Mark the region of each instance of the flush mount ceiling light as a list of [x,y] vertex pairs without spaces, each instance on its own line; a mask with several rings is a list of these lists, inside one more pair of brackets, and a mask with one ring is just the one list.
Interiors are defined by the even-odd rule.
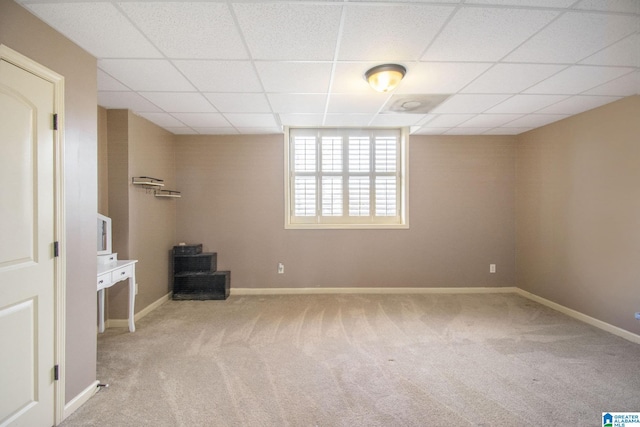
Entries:
[[374,90],[381,92],[387,92],[395,88],[400,82],[406,73],[406,68],[397,64],[384,64],[373,67],[364,74],[365,79]]

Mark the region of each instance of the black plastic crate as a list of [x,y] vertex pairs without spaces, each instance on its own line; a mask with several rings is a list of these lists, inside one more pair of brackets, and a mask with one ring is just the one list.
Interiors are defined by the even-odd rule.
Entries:
[[178,245],[173,247],[173,251],[175,255],[193,255],[202,253],[202,244],[191,244],[187,245]]
[[199,273],[185,274],[174,278],[173,300],[224,300],[230,295],[230,271],[220,271],[212,273]]
[[180,275],[184,273],[195,272],[213,272],[217,270],[217,253],[200,253],[195,255],[174,255],[174,275]]

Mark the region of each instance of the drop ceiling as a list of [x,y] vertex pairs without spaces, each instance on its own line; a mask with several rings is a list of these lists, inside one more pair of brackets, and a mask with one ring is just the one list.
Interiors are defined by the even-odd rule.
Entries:
[[[395,1],[112,1],[16,0],[27,9],[98,59],[98,104],[109,109],[128,109],[175,134],[259,134],[282,133],[283,126],[409,126],[413,134],[518,134],[640,92],[640,0],[473,0]],[[361,77],[368,68],[391,61],[407,67],[407,76],[392,93],[375,93]],[[397,100],[426,99],[425,95],[450,95],[427,113],[398,112],[389,107]]]

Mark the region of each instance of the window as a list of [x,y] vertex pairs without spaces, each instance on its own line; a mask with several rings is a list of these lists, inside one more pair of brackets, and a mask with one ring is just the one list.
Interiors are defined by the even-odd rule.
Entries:
[[399,129],[289,129],[285,135],[286,189],[286,228],[407,228],[407,190],[406,139],[404,132]]

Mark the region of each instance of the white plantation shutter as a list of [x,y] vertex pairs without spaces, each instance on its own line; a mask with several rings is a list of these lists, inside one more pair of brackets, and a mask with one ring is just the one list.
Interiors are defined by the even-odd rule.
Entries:
[[342,162],[342,138],[338,137],[323,137],[321,151],[322,149],[322,172],[341,172],[343,167]]
[[322,176],[322,216],[334,216],[339,217],[343,215],[343,187],[342,182],[343,180],[341,176]]
[[367,130],[345,129],[290,129],[287,143],[288,173],[287,212],[286,225],[295,228],[297,223],[309,227],[371,227],[406,226],[405,190],[402,185],[406,162],[402,160],[404,153],[402,133],[396,129],[377,129]]
[[375,215],[383,217],[392,217],[397,215],[397,206],[398,198],[396,172],[398,168],[397,159],[397,142],[395,138],[385,137],[377,137],[375,140],[375,172],[380,174],[375,176]]
[[307,217],[316,215],[316,179],[312,176],[296,176],[294,181],[295,203],[294,208],[295,216]]
[[395,216],[397,213],[397,182],[395,176],[378,176],[375,180],[375,192],[376,196],[375,207],[375,215],[383,217]]
[[307,137],[295,138],[295,146],[294,150],[295,154],[294,161],[294,168],[296,172],[316,172],[316,154],[315,139]]
[[354,217],[369,216],[370,212],[370,178],[367,176],[364,177],[360,176],[351,176],[349,179],[349,190],[348,194],[349,204],[349,215]]
[[370,143],[369,138],[357,137],[359,138],[349,138],[348,150],[349,154],[349,172],[369,172],[370,168]]
[[375,172],[396,172],[397,168],[397,142],[395,138],[375,138]]

